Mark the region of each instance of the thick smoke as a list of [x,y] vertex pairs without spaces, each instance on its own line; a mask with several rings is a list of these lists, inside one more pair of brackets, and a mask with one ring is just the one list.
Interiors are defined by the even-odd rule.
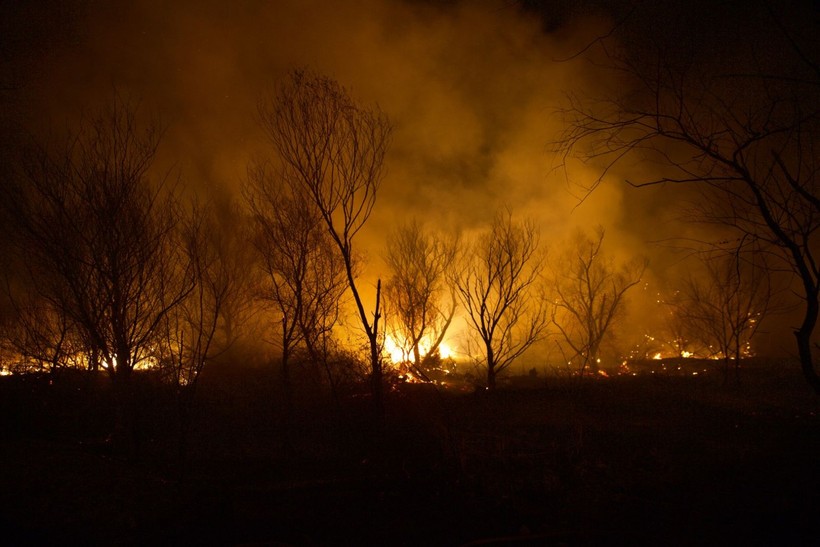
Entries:
[[187,189],[226,201],[237,199],[248,161],[270,150],[255,120],[257,104],[291,68],[306,67],[337,79],[361,102],[378,104],[396,126],[384,181],[374,214],[360,241],[369,259],[366,278],[388,275],[380,259],[386,234],[396,224],[413,218],[442,230],[468,232],[483,227],[501,205],[534,218],[542,225],[542,242],[550,247],[567,238],[577,227],[601,225],[607,230],[607,248],[618,257],[650,256],[650,281],[675,269],[675,257],[653,242],[684,233],[659,191],[635,191],[620,183],[605,184],[581,202],[579,189],[600,175],[593,165],[564,170],[550,143],[561,136],[562,120],[558,112],[569,94],[588,93],[604,83],[585,58],[572,55],[612,27],[612,21],[591,11],[582,17],[537,18],[511,2],[416,2],[393,0],[330,2],[321,0],[156,1],[88,2],[57,10],[47,3],[16,11],[18,26],[63,29],[49,41],[37,36],[37,53],[13,58],[19,76],[5,98],[26,126],[69,123],[109,99],[113,90],[139,99],[144,111],[157,113],[166,126],[159,168],[177,171]]
[[293,67],[307,67],[336,78],[362,102],[378,104],[396,125],[386,176],[371,232],[384,233],[381,228],[403,218],[417,217],[450,228],[482,225],[502,203],[542,219],[551,233],[568,224],[618,222],[620,193],[593,198],[569,215],[576,203],[548,147],[561,130],[556,112],[567,92],[589,83],[582,62],[558,62],[596,33],[593,27],[582,33],[545,34],[540,21],[507,2],[426,4],[384,0],[347,3],[295,0],[278,2],[179,2],[91,3],[75,10],[66,24],[75,26],[74,38],[37,59],[19,100],[41,120],[62,120],[95,107],[116,91],[139,98],[145,110],[158,112],[167,128],[162,157],[177,166],[190,187],[224,190],[229,196],[241,182],[248,157],[266,152],[266,144],[255,122],[256,104]]

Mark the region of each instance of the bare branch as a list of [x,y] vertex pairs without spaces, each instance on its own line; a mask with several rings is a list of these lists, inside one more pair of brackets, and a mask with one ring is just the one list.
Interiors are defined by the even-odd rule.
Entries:
[[515,222],[510,211],[506,210],[497,214],[490,229],[476,240],[467,250],[454,281],[468,320],[483,347],[489,389],[495,389],[496,375],[508,367],[538,340],[542,339],[548,322],[547,309],[538,285],[540,269],[543,259],[538,251],[539,233],[531,221]]

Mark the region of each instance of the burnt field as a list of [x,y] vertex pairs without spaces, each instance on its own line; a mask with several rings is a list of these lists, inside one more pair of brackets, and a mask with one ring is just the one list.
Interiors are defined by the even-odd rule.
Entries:
[[126,457],[105,441],[113,423],[111,398],[105,378],[79,374],[0,377],[0,520],[6,544],[104,544],[423,545],[798,544],[815,542],[820,530],[820,475],[816,470],[820,447],[820,405],[800,378],[795,365],[758,363],[743,369],[740,385],[723,386],[721,374],[640,374],[595,379],[513,378],[495,393],[449,390],[426,385],[400,384],[388,394],[384,421],[372,421],[367,397],[353,391],[337,399],[307,385],[293,391],[293,413],[288,412],[274,375],[265,371],[206,370],[196,401],[186,452],[181,457],[174,395],[146,375],[137,382],[139,453]]

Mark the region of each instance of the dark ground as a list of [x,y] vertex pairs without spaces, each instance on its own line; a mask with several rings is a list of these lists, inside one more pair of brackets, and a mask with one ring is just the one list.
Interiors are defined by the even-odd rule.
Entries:
[[0,378],[0,523],[3,544],[434,545],[795,545],[820,543],[820,400],[809,392],[793,365],[758,364],[743,371],[741,386],[722,387],[718,374],[647,374],[585,381],[581,386],[564,379],[518,378],[496,394],[438,391],[430,386],[404,385],[389,395],[384,425],[370,423],[366,397],[345,397],[340,408],[326,397],[304,391],[296,402],[298,413],[288,428],[272,374],[214,371],[202,381],[185,474],[179,474],[172,399],[148,381],[139,392],[143,441],[138,459],[122,457],[103,440],[110,426],[110,402],[104,380],[81,375]]

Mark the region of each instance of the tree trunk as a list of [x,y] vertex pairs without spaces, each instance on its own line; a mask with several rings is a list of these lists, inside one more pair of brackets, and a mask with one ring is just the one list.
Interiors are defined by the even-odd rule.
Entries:
[[801,327],[801,329],[795,331],[799,354],[801,368],[805,379],[817,395],[820,395],[820,379],[814,366],[811,347],[810,332]]
[[131,369],[127,365],[127,357],[123,359],[122,364],[118,362],[117,368],[111,377],[115,401],[115,420],[114,429],[109,439],[114,450],[123,454],[130,458],[135,458],[139,455],[140,443],[140,437],[137,422],[137,409],[132,378]]
[[581,365],[579,371],[579,382],[582,382],[585,374],[585,371],[589,362],[589,360],[588,356],[584,355],[582,355],[581,361]]
[[810,288],[804,276],[804,286],[806,286],[806,308],[803,322],[800,327],[795,333],[800,361],[801,368],[805,379],[817,395],[820,395],[820,379],[815,368],[813,360],[811,344],[811,337],[817,322],[820,311],[820,303],[818,303],[818,296],[816,290],[809,290]]
[[488,364],[487,387],[489,391],[495,391],[496,387],[496,372],[493,364],[489,365]]
[[293,388],[291,378],[289,358],[290,354],[290,349],[286,343],[283,347],[280,373],[281,377],[281,382],[282,398],[284,406],[282,417],[282,427],[283,431],[282,436],[283,443],[286,450],[291,450],[292,444],[292,434],[295,411],[294,406]]
[[730,357],[727,351],[724,355],[723,364],[723,378],[722,387],[727,387],[729,383],[730,358]]
[[371,364],[372,368],[371,375],[371,393],[373,401],[373,408],[374,416],[378,419],[384,416],[383,384],[383,374],[380,361],[378,355],[378,351],[374,352],[371,349]]
[[383,385],[383,380],[382,365],[378,340],[378,330],[380,315],[381,279],[378,279],[377,284],[376,304],[375,307],[373,325],[370,335],[371,385],[371,390],[374,416],[377,420],[381,420],[384,416]]
[[589,368],[593,376],[597,378],[599,369],[598,362],[599,364],[599,343],[596,343],[590,347],[589,356]]
[[487,389],[490,391],[494,391],[496,387],[496,369],[495,371],[496,363],[494,357],[494,352],[491,343],[485,341],[485,347],[487,355]]
[[735,385],[739,387],[740,385],[740,373],[741,353],[742,349],[741,348],[740,338],[739,334],[736,338],[735,347],[735,361],[734,365],[735,381]]
[[282,338],[281,375],[281,384],[285,406],[284,413],[285,414],[286,428],[290,428],[290,423],[293,411],[293,391],[291,379],[289,358],[291,353],[290,342],[291,338],[288,329],[287,315],[284,315],[282,321],[283,334]]
[[188,393],[186,388],[180,388],[183,390],[177,393],[178,427],[178,480],[183,481],[186,479],[187,464],[189,451],[188,442],[191,423],[191,414],[192,394]]
[[99,355],[98,351],[94,348],[92,348],[89,354],[89,358],[88,367],[89,371],[93,373],[97,372],[99,369]]

